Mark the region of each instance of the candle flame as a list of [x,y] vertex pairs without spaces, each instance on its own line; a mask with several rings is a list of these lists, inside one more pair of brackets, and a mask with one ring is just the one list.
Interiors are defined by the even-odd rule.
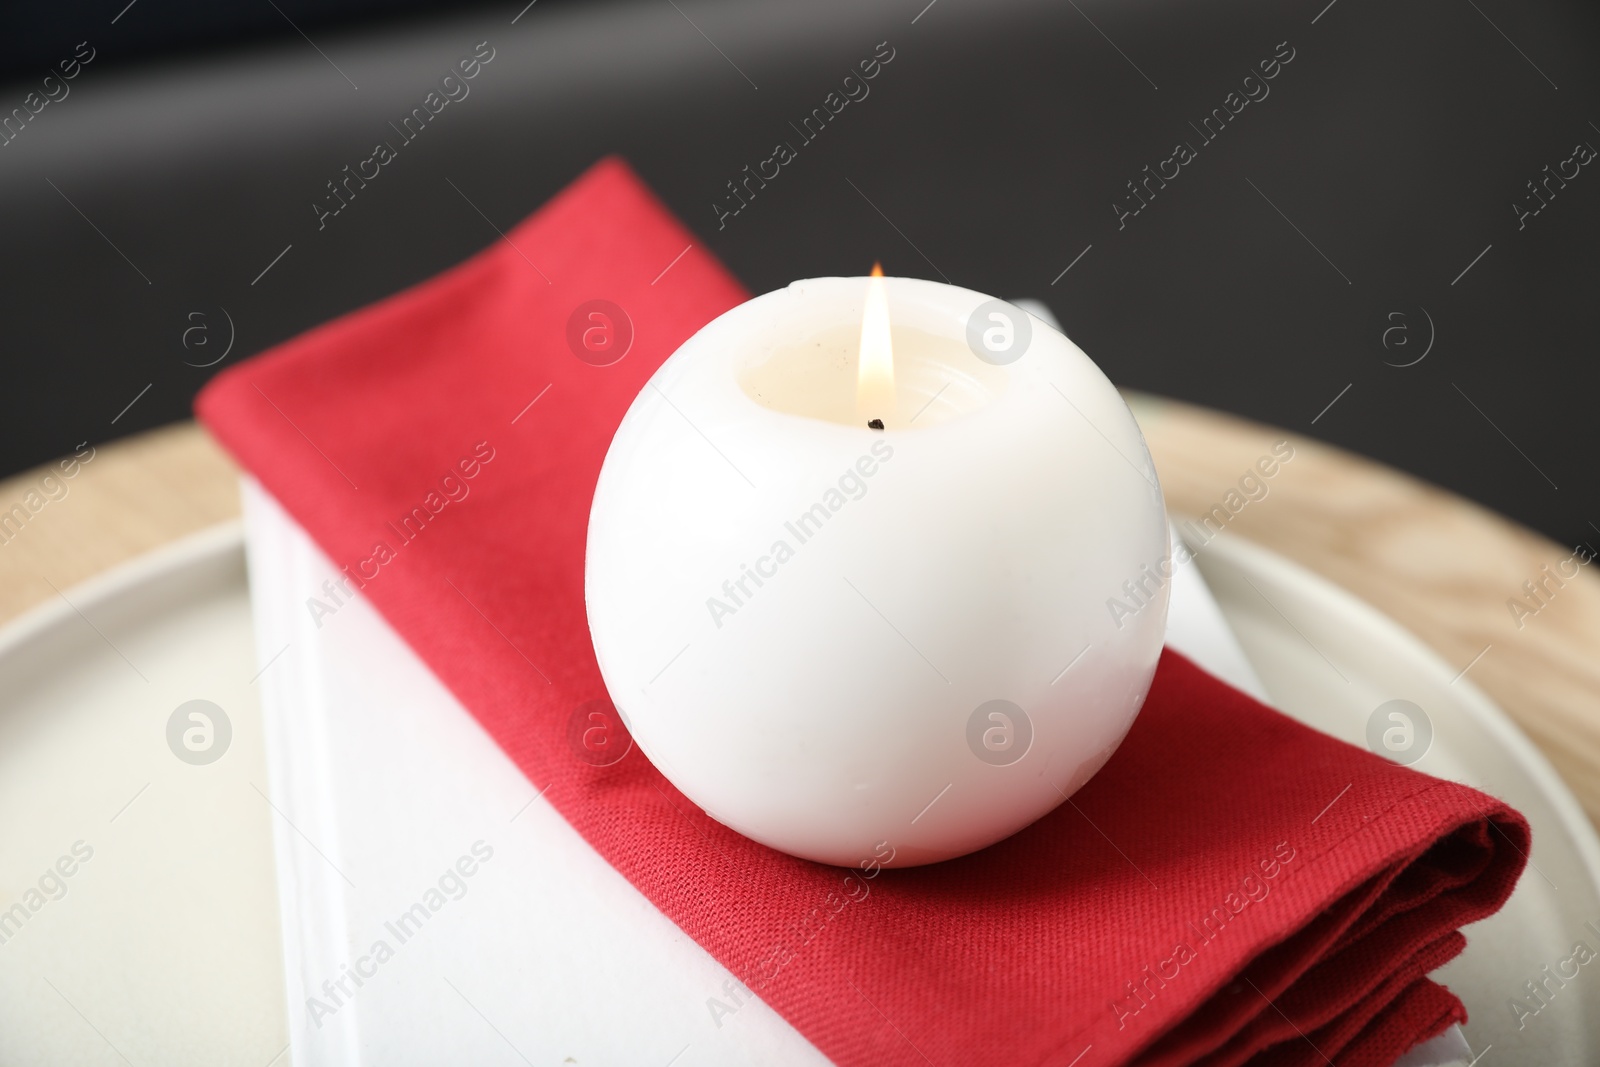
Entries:
[[896,395],[888,300],[881,264],[875,263],[868,281],[863,313],[858,362],[857,411],[863,423],[873,420],[884,420],[884,426],[894,417]]

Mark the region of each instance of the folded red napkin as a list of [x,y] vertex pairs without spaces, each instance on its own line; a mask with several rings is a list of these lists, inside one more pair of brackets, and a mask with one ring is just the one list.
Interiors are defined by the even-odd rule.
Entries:
[[923,868],[842,870],[790,858],[743,838],[700,813],[634,749],[615,763],[575,739],[591,726],[612,731],[582,602],[584,545],[592,489],[616,424],[649,375],[693,331],[746,294],[625,167],[606,160],[490,249],[418,287],[317,329],[219,377],[198,401],[204,423],[289,510],[580,833],[655,904],[839,1064],[1237,1064],[1383,1064],[1466,1015],[1456,997],[1424,976],[1464,947],[1458,927],[1496,911],[1512,890],[1530,842],[1526,820],[1489,796],[1407,770],[1299,725],[1167,652],[1141,716],[1114,758],[1072,801],[1012,838],[967,858]]

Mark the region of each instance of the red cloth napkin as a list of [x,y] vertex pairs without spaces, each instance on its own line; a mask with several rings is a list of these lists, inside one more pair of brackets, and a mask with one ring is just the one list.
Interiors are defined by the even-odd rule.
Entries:
[[[697,810],[635,750],[611,765],[575,743],[605,693],[590,645],[583,601],[584,541],[593,486],[616,424],[651,373],[691,332],[747,294],[618,160],[603,161],[492,248],[420,286],[312,331],[217,378],[197,405],[204,423],[298,520],[571,823],[617,870],[839,1064],[1237,1064],[1382,1064],[1466,1015],[1459,999],[1424,976],[1464,947],[1458,927],[1496,911],[1513,889],[1530,842],[1527,821],[1494,798],[1405,769],[1294,723],[1167,652],[1141,716],[1114,758],[1072,801],[1009,840],[966,858],[914,870],[845,870],[793,859],[738,836]],[[567,338],[607,323],[573,311],[598,299],[623,309],[591,341],[625,357],[606,367],[576,358]]]

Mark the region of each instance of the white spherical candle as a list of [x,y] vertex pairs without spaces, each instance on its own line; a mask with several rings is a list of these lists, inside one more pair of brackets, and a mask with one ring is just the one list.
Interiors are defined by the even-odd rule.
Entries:
[[891,855],[898,867],[967,854],[1012,834],[1058,806],[1105,763],[1128,730],[1150,686],[1165,631],[1168,528],[1153,466],[1132,414],[1100,370],[1062,334],[1010,305],[959,287],[912,279],[825,278],[802,281],[734,307],[692,336],[656,372],[620,423],[597,483],[588,532],[586,602],[597,659],[612,698],[639,747],[671,782],[716,820],[768,846],[821,862],[855,866]]

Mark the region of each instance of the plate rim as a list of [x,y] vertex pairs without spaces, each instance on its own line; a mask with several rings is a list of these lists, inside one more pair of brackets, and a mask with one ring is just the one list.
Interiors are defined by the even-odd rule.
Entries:
[[234,518],[208,526],[113,565],[57,593],[56,597],[33,605],[0,626],[0,660],[9,657],[80,614],[83,608],[101,605],[195,567],[237,556],[239,564],[245,565],[243,519]]
[[1384,642],[1399,648],[1404,657],[1424,666],[1447,686],[1460,692],[1462,707],[1503,747],[1510,761],[1520,766],[1551,808],[1575,846],[1595,896],[1600,898],[1600,834],[1577,798],[1551,762],[1510,715],[1463,673],[1458,674],[1442,655],[1393,618],[1335,582],[1261,544],[1242,537],[1214,540],[1195,554],[1195,563],[1203,568],[1209,555],[1240,573],[1266,573],[1275,579],[1313,588],[1316,595],[1334,603],[1343,612],[1357,616],[1369,633],[1376,631]]
[[[1215,539],[1196,551],[1187,534],[1184,538],[1202,571],[1209,556],[1240,572],[1266,571],[1281,583],[1307,586],[1383,634],[1383,640],[1401,647],[1407,658],[1422,663],[1439,678],[1454,678],[1450,688],[1460,687],[1464,705],[1523,768],[1559,817],[1581,854],[1593,890],[1600,897],[1600,834],[1559,772],[1510,715],[1465,675],[1455,676],[1442,655],[1394,619],[1344,587],[1261,544],[1244,537]],[[192,567],[232,557],[247,568],[243,518],[234,518],[209,526],[113,566],[68,588],[73,597],[62,595],[34,606],[0,627],[0,660],[9,656],[90,608]]]

